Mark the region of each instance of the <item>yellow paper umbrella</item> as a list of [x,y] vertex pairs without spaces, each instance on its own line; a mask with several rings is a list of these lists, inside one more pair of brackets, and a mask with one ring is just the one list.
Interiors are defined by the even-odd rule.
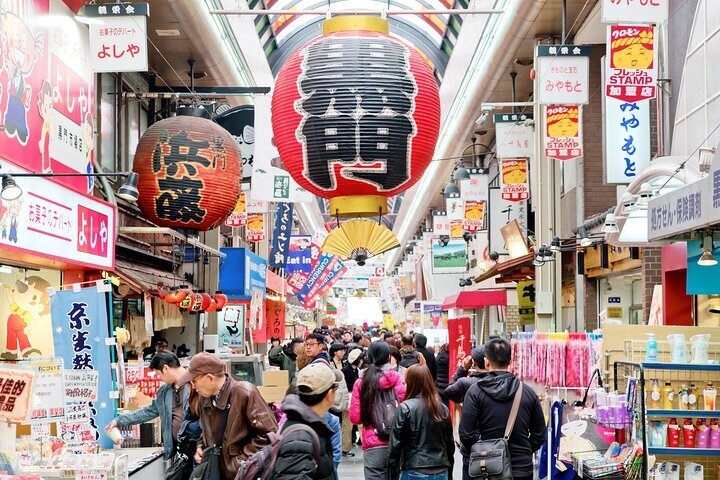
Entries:
[[322,252],[333,254],[345,259],[356,260],[360,266],[368,259],[399,246],[399,242],[392,232],[385,226],[375,221],[358,219],[342,223],[330,232],[323,243]]

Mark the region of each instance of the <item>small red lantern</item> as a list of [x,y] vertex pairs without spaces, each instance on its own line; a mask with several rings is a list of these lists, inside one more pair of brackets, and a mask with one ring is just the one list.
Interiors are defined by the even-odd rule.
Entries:
[[217,301],[213,298],[211,296],[211,301],[209,306],[203,310],[208,313],[211,312],[215,312],[217,309],[217,305],[218,305]]
[[191,304],[188,311],[195,313],[202,311],[203,299],[201,292],[193,292],[191,296],[192,297]]
[[183,288],[174,288],[164,295],[164,300],[172,304],[180,304],[187,296],[188,292]]
[[202,299],[201,304],[201,311],[205,311],[209,308],[212,303],[212,297],[206,292],[201,290],[200,294]]
[[226,130],[210,120],[209,115],[204,109],[178,109],[178,115],[158,122],[149,127],[140,140],[135,153],[133,171],[139,174],[138,187],[140,195],[137,205],[148,219],[160,226],[206,231],[218,227],[233,210],[240,194],[242,174],[241,156],[238,144]]
[[227,295],[223,294],[223,293],[219,291],[214,294],[214,298],[217,302],[217,310],[222,310],[227,303],[228,299]]
[[178,303],[178,307],[182,310],[189,310],[193,303],[195,298],[194,296],[194,292],[190,290],[185,290],[186,294],[182,301]]
[[272,99],[273,132],[282,161],[291,176],[304,188],[317,196],[330,199],[330,214],[344,217],[371,216],[387,213],[387,198],[409,188],[420,179],[432,158],[440,127],[440,102],[437,84],[431,67],[415,48],[389,35],[389,23],[380,17],[344,16],[326,20],[323,25],[323,35],[300,48],[287,60],[277,77]]

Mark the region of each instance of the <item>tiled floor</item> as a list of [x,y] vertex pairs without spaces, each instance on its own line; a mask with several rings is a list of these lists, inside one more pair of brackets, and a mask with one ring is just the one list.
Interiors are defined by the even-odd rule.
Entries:
[[[344,457],[339,467],[338,472],[339,480],[360,480],[364,479],[363,472],[363,463],[361,447],[356,446],[353,451],[355,453],[355,457]],[[459,453],[456,450],[455,461],[455,467],[453,473],[453,480],[462,480],[462,459]]]

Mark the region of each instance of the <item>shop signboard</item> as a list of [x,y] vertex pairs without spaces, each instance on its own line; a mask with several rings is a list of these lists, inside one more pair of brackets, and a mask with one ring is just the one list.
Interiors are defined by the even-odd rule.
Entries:
[[657,78],[655,27],[646,25],[625,25],[609,25],[607,37],[607,56],[608,68],[606,68],[605,95],[629,103],[655,98]]
[[536,299],[535,280],[525,280],[517,283],[516,290],[518,301],[520,323],[523,325],[533,324],[535,321],[535,305]]
[[498,188],[490,188],[489,213],[489,221],[488,230],[490,238],[490,243],[489,250],[501,253],[508,253],[503,237],[500,233],[500,228],[516,219],[522,231],[527,230],[528,206],[526,201],[520,202],[510,202],[501,198],[501,190]]
[[506,201],[517,202],[523,201],[529,199],[530,195],[528,180],[528,160],[524,158],[519,158],[515,159],[500,159],[500,168],[501,198]]
[[605,23],[652,23],[659,24],[667,21],[670,0],[602,0],[602,21]]
[[381,282],[380,287],[381,295],[387,306],[394,323],[400,323],[405,322],[405,315],[404,302],[400,296],[396,285],[394,279],[388,278]]
[[15,422],[26,422],[30,417],[32,406],[33,385],[35,380],[36,373],[31,370],[9,365],[0,367],[0,389],[3,393],[0,397],[0,419]]
[[262,240],[265,238],[264,223],[264,213],[250,213],[247,217],[247,222],[245,236],[246,241],[251,242],[257,242]]
[[470,233],[474,233],[482,229],[485,212],[486,201],[474,201],[466,200],[465,203],[463,225],[463,231]]
[[493,119],[496,126],[496,153],[499,158],[503,158],[530,157],[534,156],[534,142],[533,115],[524,113],[516,114],[502,113],[504,114],[494,114]]
[[651,155],[650,146],[650,102],[628,102],[605,96],[605,129],[604,136],[606,183],[611,184],[629,184],[643,168],[649,164]]
[[248,214],[259,213],[268,213],[269,209],[269,203],[264,200],[259,200],[248,198],[247,194],[245,194],[246,198],[246,211]]
[[236,205],[232,212],[225,221],[225,225],[231,227],[241,227],[246,225],[247,221],[246,200],[246,196],[245,192],[241,192]]
[[486,170],[482,170],[477,168],[468,169],[470,177],[469,179],[461,180],[460,183],[461,199],[480,202],[487,200],[488,196],[489,175]]
[[[720,184],[720,170],[716,170],[707,177],[649,200],[647,213],[648,235],[648,240],[652,242],[672,235],[691,231],[717,222],[718,218],[714,208],[720,207],[720,189],[713,186]],[[718,178],[713,182],[714,177]]]
[[432,211],[433,227],[433,232],[436,237],[450,235],[450,219],[445,211]]
[[[98,400],[89,403],[92,418],[89,427],[94,441],[98,441],[103,448],[110,448],[114,444],[101,429],[113,419],[116,406],[116,396],[111,377],[110,349],[106,341],[109,337],[107,308],[107,295],[104,288],[90,287],[76,290],[64,290],[56,292],[51,299],[51,309],[55,350],[55,356],[63,359],[66,369],[65,381],[66,401],[79,403],[88,402],[93,394]],[[81,396],[75,397],[75,386]],[[85,391],[89,392],[87,396],[82,395]]]
[[241,305],[229,304],[218,314],[218,327],[219,341],[220,345],[226,344],[231,347],[244,347],[245,321],[245,306]]
[[148,68],[147,25],[147,18],[149,14],[149,8],[147,3],[123,3],[112,5],[89,4],[84,7],[84,12],[87,17],[92,17],[100,21],[90,24],[90,54],[93,72],[146,72]]
[[286,265],[286,272],[291,273],[299,272],[310,274],[311,258],[310,246],[312,241],[312,236],[308,235],[291,235],[290,237],[289,248]]
[[219,286],[221,290],[231,298],[245,300],[250,300],[253,290],[261,290],[264,294],[266,287],[267,265],[266,260],[246,249],[242,248],[221,248],[221,251],[226,254],[226,258],[221,261]]
[[275,216],[275,222],[273,232],[272,244],[270,257],[268,262],[269,266],[277,268],[285,269],[286,264],[289,251],[290,233],[292,227],[293,213],[293,203],[282,202],[277,205],[277,210]]
[[467,245],[463,239],[457,240],[451,239],[446,246],[442,246],[436,243],[432,245],[432,270],[433,274],[463,273],[467,270]]
[[285,338],[285,329],[286,307],[284,301],[276,300],[266,299],[265,303],[267,331],[266,338],[278,337],[283,341]]
[[537,69],[538,103],[545,105],[572,105],[587,104],[589,100],[589,58],[592,47],[584,45],[537,45]]
[[581,107],[575,106],[547,105],[545,108],[545,130],[544,150],[546,157],[564,161],[583,157],[583,139],[582,128]]
[[311,202],[314,198],[311,193],[298,185],[288,172],[280,168],[269,165],[265,166],[256,166],[253,170],[250,195],[253,199],[274,202]]

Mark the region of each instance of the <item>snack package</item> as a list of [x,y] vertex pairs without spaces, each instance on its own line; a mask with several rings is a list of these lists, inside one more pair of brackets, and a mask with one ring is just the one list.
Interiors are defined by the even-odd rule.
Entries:
[[651,471],[651,480],[666,480],[666,462],[657,462]]
[[697,463],[691,462],[684,462],[684,480],[704,480],[704,469],[703,465]]
[[671,462],[667,462],[666,467],[666,473],[665,480],[680,480],[680,466]]

